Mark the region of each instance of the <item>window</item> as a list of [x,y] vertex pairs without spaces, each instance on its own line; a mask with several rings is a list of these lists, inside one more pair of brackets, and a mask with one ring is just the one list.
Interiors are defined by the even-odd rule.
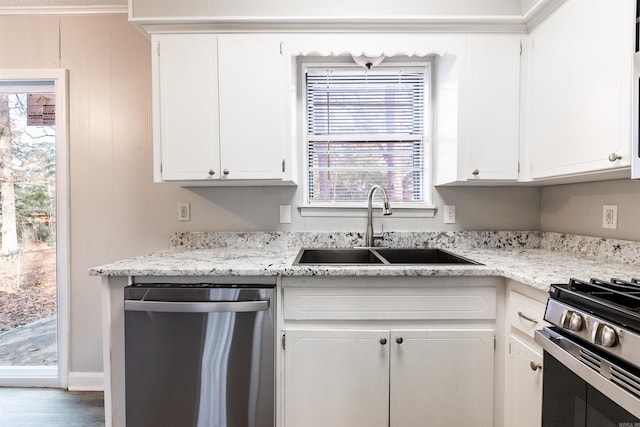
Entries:
[[395,207],[416,205],[427,201],[425,188],[426,182],[425,160],[427,103],[428,99],[430,75],[429,62],[405,66],[392,63],[388,65],[380,65],[370,70],[357,66],[328,66],[308,65],[304,68],[306,79],[306,206],[318,206],[325,202],[347,205],[351,202],[366,201],[369,189],[375,184],[383,185]]

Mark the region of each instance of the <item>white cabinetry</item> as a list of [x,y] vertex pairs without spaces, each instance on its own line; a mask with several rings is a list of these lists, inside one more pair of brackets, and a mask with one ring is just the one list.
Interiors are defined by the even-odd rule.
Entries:
[[380,340],[384,337],[388,342],[388,331],[380,330],[325,330],[287,330],[285,354],[285,426],[318,427],[388,426],[389,394],[389,345],[381,345]]
[[281,182],[291,176],[290,148],[287,148],[285,103],[288,99],[283,82],[290,77],[290,69],[280,53],[280,41],[274,36],[195,34],[161,34],[152,36],[153,54],[154,135],[155,181],[177,181],[191,185],[237,184],[270,185]]
[[505,426],[536,427],[541,426],[542,402],[542,349],[533,340],[534,331],[541,328],[544,324],[543,319],[547,294],[518,283],[509,281],[507,292],[507,316],[506,332],[508,339],[506,362],[506,372]]
[[526,144],[529,150],[531,179],[542,179],[561,176],[582,175],[597,172],[617,172],[629,176],[631,133],[631,102],[635,4],[634,0],[567,0],[530,34],[528,42],[528,82],[526,88]]
[[[436,184],[469,183],[475,182],[485,184],[495,181],[516,181],[518,177],[520,90],[520,56],[522,35],[469,35],[467,68],[457,70],[460,74],[458,99],[460,104],[457,111],[447,114],[452,105],[448,100],[451,85],[456,81],[446,82],[447,77],[456,78],[445,64],[436,67],[436,111],[445,113],[436,117]],[[437,61],[446,62],[446,57]]]
[[284,278],[283,283],[283,342],[283,410],[282,425],[286,427],[320,427],[387,426],[398,427],[426,425],[456,425],[493,426],[494,350],[496,306],[496,279],[486,278],[461,279],[369,278],[332,278],[318,279]]

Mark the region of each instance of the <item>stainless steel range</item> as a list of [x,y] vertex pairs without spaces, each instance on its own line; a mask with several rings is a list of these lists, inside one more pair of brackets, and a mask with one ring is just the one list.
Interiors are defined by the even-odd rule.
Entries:
[[623,426],[640,427],[640,280],[634,279],[628,281],[615,279],[607,281],[593,279],[586,281],[571,279],[568,284],[552,284],[544,319],[553,325],[536,332],[535,340],[544,348],[543,407],[543,427],[580,426]]

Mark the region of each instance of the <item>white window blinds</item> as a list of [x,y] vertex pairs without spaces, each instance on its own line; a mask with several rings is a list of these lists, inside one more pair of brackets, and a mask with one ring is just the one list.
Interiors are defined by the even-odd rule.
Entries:
[[391,201],[399,202],[424,202],[424,132],[426,67],[378,67],[370,71],[360,67],[347,69],[307,68],[306,78],[308,202],[341,201],[345,202],[366,200],[369,188],[375,184],[384,186]]

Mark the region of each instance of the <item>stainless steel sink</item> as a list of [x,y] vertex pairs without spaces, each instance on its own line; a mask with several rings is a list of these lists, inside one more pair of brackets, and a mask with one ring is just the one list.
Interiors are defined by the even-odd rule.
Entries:
[[329,249],[301,249],[292,265],[377,265],[381,266],[388,265],[431,265],[442,264],[471,265],[480,263],[441,249],[427,248],[351,248]]

